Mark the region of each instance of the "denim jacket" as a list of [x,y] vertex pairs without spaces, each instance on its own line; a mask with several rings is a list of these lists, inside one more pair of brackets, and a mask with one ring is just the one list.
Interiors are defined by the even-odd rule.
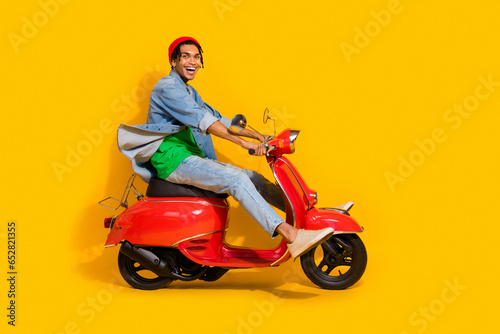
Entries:
[[156,171],[150,162],[150,158],[156,151],[167,135],[181,131],[186,126],[191,127],[196,144],[202,149],[205,157],[216,160],[216,156],[211,137],[207,132],[208,127],[218,120],[227,127],[230,128],[230,120],[220,115],[220,113],[204,102],[193,87],[185,84],[172,69],[170,74],[159,81],[152,90],[147,120],[147,124],[134,126],[122,124],[118,128],[117,139],[119,150],[131,160],[133,169],[145,182],[149,182],[150,178],[156,175]]

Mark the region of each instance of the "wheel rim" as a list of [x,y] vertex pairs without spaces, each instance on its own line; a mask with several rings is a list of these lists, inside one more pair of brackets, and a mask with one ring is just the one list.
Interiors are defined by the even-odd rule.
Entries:
[[130,279],[126,279],[125,275],[124,277],[128,282],[130,284],[143,289],[149,289],[156,288],[161,285],[167,284],[173,280],[166,277],[162,277],[155,274],[151,271],[136,261],[120,253],[119,255],[125,257],[124,266],[121,268],[126,271]]
[[313,259],[314,263],[313,270],[325,279],[329,281],[342,281],[350,276],[356,263],[352,246],[339,238],[333,237],[322,244],[321,247],[317,247],[313,250],[314,254]]

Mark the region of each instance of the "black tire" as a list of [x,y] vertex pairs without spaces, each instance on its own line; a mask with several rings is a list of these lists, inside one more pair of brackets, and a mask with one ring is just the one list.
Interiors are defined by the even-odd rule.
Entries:
[[318,247],[316,247],[301,256],[301,265],[306,275],[312,282],[321,287],[327,289],[339,290],[348,288],[357,282],[362,276],[365,270],[367,263],[367,255],[365,247],[358,235],[354,234],[339,234],[333,236]]
[[163,288],[169,284],[174,280],[171,278],[162,276],[158,276],[149,270],[145,268],[136,261],[131,259],[119,251],[118,260],[118,264],[120,272],[125,281],[131,286],[138,289],[147,290],[153,290]]

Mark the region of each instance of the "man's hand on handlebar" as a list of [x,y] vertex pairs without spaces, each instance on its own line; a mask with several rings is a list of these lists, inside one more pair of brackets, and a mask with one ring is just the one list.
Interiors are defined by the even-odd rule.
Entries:
[[266,155],[267,151],[266,147],[264,144],[260,143],[250,142],[246,142],[246,145],[245,143],[244,148],[248,150],[250,154],[257,156],[261,156]]

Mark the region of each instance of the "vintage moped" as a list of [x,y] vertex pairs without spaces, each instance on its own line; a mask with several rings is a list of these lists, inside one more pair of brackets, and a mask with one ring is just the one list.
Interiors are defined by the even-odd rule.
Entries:
[[[276,267],[290,259],[286,241],[282,240],[277,247],[270,249],[258,249],[230,245],[225,242],[230,207],[226,194],[218,194],[190,186],[175,184],[154,177],[148,185],[145,196],[133,185],[135,173],[128,181],[120,200],[109,197],[98,203],[114,210],[125,208],[120,214],[105,219],[104,226],[110,230],[104,247],[121,245],[118,257],[118,266],[123,279],[134,288],[149,290],[163,288],[175,280],[188,281],[198,280],[215,281],[231,269],[245,268]],[[358,234],[364,230],[349,214],[353,202],[330,208],[317,208],[317,193],[307,185],[295,167],[285,155],[294,153],[296,139],[300,131],[287,129],[266,142],[267,152],[266,159],[284,198],[286,209],[286,222],[298,228],[315,230],[331,227],[336,231],[331,238],[300,257],[301,266],[306,276],[318,286],[327,289],[345,289],[356,283],[363,275],[368,260],[365,247]],[[248,126],[244,115],[236,115],[232,122],[232,128],[237,131]],[[128,198],[131,191],[138,201],[129,207]],[[271,119],[267,108],[264,114],[264,123]],[[116,207],[108,206],[109,201],[120,202]]]

